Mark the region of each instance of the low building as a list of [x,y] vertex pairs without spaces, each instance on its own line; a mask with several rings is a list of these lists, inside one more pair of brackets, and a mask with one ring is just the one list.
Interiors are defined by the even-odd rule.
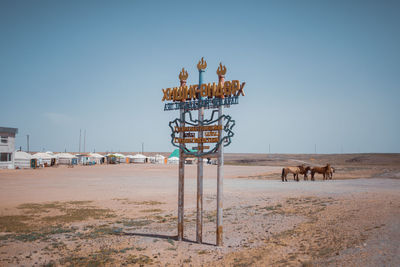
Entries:
[[14,160],[15,156],[15,136],[18,132],[18,129],[16,128],[0,127],[0,168],[4,168],[13,169],[15,168],[15,164]]

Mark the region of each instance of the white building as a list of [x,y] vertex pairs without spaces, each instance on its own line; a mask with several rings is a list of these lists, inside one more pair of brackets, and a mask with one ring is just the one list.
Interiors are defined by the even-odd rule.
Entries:
[[16,151],[15,154],[14,160],[15,164],[15,168],[18,169],[30,168],[31,166],[31,161],[32,157],[29,153],[21,151]]
[[15,136],[18,132],[18,128],[14,128],[0,127],[0,168],[3,168],[14,169],[15,165],[14,161],[15,155]]

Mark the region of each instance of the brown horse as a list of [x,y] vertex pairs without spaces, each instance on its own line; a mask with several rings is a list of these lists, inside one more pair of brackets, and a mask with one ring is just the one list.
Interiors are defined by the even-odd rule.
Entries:
[[287,181],[287,174],[292,173],[295,181],[299,181],[298,175],[300,172],[300,168],[296,166],[297,167],[286,167],[282,169],[282,173],[281,177],[283,182],[286,181]]
[[312,169],[311,168],[310,166],[306,166],[303,164],[299,166],[298,166],[300,170],[299,174],[303,174],[304,175],[303,179],[306,180],[308,180],[308,175],[307,177],[308,172]]
[[329,178],[330,173],[331,169],[330,164],[325,165],[327,166],[321,167],[315,167],[311,168],[311,179],[312,181],[316,180],[314,178],[315,173],[319,173],[323,175],[323,180],[325,180]]
[[335,168],[331,167],[330,168],[329,175],[329,179],[332,179],[333,177],[333,173],[335,173]]

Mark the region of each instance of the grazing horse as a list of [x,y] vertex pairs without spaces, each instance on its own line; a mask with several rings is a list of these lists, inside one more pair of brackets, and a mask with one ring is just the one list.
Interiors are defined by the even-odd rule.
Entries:
[[328,175],[329,179],[332,179],[333,177],[333,173],[335,173],[335,168],[331,167],[330,166],[329,177]]
[[316,180],[314,178],[315,173],[319,173],[323,175],[323,180],[325,180],[329,178],[330,173],[331,169],[330,164],[325,165],[327,166],[321,167],[315,167],[311,168],[311,179],[312,181]]
[[288,173],[293,173],[294,179],[295,181],[299,181],[298,175],[300,172],[300,168],[298,167],[286,167],[282,169],[282,173],[281,177],[283,182],[288,180],[286,179]]
[[299,174],[303,174],[304,175],[303,179],[306,180],[308,180],[308,175],[307,177],[308,172],[312,169],[311,168],[310,166],[306,166],[303,164],[299,166],[298,166],[300,170]]

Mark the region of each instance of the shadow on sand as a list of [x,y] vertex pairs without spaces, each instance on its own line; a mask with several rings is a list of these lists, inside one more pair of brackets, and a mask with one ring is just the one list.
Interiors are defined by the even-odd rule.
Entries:
[[[121,233],[124,235],[131,236],[139,236],[143,237],[154,238],[170,240],[178,241],[178,239],[176,235],[172,236],[168,235],[155,234],[145,233],[138,233],[126,232]],[[195,244],[199,244],[196,241],[184,238],[183,239],[182,241]],[[216,244],[214,244],[203,242],[202,245],[216,246]]]

